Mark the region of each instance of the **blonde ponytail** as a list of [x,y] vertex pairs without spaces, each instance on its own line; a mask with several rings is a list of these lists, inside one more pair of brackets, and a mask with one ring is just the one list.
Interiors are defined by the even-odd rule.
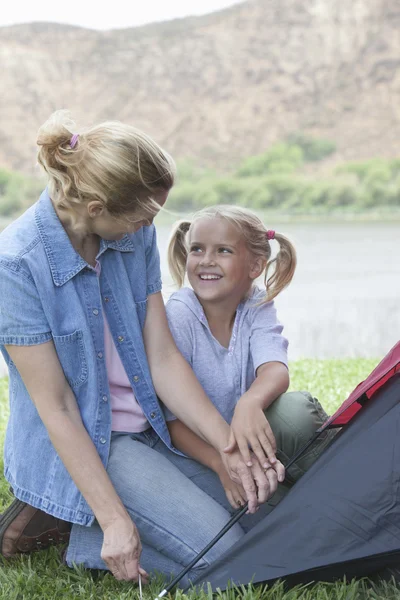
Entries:
[[[292,279],[294,274],[297,262],[296,252],[294,247],[288,239],[284,235],[275,233],[274,239],[279,243],[279,251],[277,255],[274,259],[267,262],[264,278],[267,294],[265,301],[272,301],[284,288],[288,286]],[[272,275],[268,278],[268,272],[270,272],[272,265],[274,268]]]
[[138,209],[147,211],[150,217],[157,213],[160,207],[152,198],[153,194],[161,190],[169,191],[174,184],[175,164],[171,157],[147,135],[133,127],[116,121],[111,121],[78,131],[68,112],[63,109],[54,113],[39,130],[37,142],[39,147],[38,161],[48,175],[50,196],[62,208],[70,208],[85,201],[96,200],[102,203],[114,217],[124,217],[134,214]]
[[43,168],[49,177],[49,184],[50,194],[54,199],[62,189],[63,197],[72,199],[76,202],[79,196],[74,180],[74,178],[69,175],[70,167],[77,163],[79,152],[75,151],[71,148],[70,142],[75,128],[75,124],[66,110],[59,110],[52,114],[50,118],[41,126],[38,132],[37,145],[39,146],[38,157],[38,162]]
[[183,287],[186,271],[186,263],[188,252],[187,250],[186,237],[191,225],[191,221],[185,220],[181,220],[175,224],[171,236],[168,247],[168,263],[170,272],[175,282],[179,287]]

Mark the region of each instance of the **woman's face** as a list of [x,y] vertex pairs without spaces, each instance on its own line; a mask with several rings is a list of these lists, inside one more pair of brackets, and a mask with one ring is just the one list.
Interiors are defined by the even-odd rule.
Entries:
[[[127,234],[135,233],[143,226],[147,226],[151,225],[157,213],[151,212],[145,213],[144,209],[139,209],[132,215],[121,216],[117,218],[111,215],[104,207],[100,205],[101,211],[91,210],[90,202],[87,209],[91,218],[91,232],[106,240],[120,240]],[[160,190],[153,193],[151,197],[161,208],[165,203],[167,199],[169,191],[164,190]]]

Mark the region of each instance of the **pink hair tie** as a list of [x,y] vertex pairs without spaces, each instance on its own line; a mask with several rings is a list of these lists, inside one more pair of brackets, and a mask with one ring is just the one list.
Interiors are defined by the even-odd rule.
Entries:
[[70,141],[70,146],[72,150],[75,146],[78,140],[79,134],[73,134]]
[[267,240],[273,240],[275,237],[275,231],[273,230],[268,230],[266,233]]

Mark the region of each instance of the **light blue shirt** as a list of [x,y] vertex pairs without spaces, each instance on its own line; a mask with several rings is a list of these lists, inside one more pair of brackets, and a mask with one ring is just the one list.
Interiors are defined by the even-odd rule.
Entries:
[[[239,305],[237,309],[229,347],[225,348],[216,340],[211,331],[201,305],[194,292],[188,288],[183,288],[172,295],[166,305],[166,309],[170,328],[178,348],[193,369],[204,390],[227,422],[231,422],[236,403],[255,381],[257,368],[262,364],[275,361],[280,362],[287,366],[287,354],[288,342],[282,335],[283,326],[278,321],[274,302],[259,305],[266,292],[255,287],[248,299]],[[168,420],[174,419],[172,413],[165,409]]]
[[146,314],[147,296],[161,290],[160,266],[154,226],[144,227],[119,241],[102,241],[97,259],[101,262],[101,274],[99,278],[94,270],[74,249],[56,214],[46,190],[37,203],[0,234],[0,348],[9,367],[10,416],[5,439],[5,475],[18,498],[59,518],[83,525],[90,525],[94,519],[93,513],[74,483],[53,447],[46,430],[13,362],[4,348],[5,344],[29,346],[53,340],[64,373],[75,395],[84,424],[105,466],[108,460],[111,434],[111,405],[105,359],[102,307],[105,312],[113,338],[135,395],[150,424],[166,444],[171,447],[169,433],[152,383],[142,335]]

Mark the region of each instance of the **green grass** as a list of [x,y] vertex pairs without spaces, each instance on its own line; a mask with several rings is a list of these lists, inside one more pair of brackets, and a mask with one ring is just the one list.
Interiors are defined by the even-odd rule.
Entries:
[[[138,598],[137,588],[133,584],[117,582],[110,574],[95,575],[82,569],[68,569],[60,563],[58,551],[53,549],[33,555],[16,559],[12,562],[0,561],[0,600],[126,600]],[[291,389],[307,389],[319,398],[328,412],[333,412],[359,382],[365,378],[378,362],[378,360],[354,359],[352,360],[303,360],[295,362],[291,365]],[[240,588],[217,594],[218,600],[323,600],[400,600],[400,589],[393,583],[373,583],[367,580],[298,587],[286,592],[281,582],[270,588],[260,586],[256,588],[251,586]],[[7,380],[0,381],[0,435],[2,444],[8,412],[7,391]],[[153,600],[162,588],[162,580],[158,579],[143,591],[145,600]],[[10,501],[7,483],[1,477],[0,482],[0,504],[5,507]],[[212,600],[211,592],[206,590],[196,595],[189,593],[190,600]],[[178,590],[175,595],[176,600],[186,600],[187,596]]]

